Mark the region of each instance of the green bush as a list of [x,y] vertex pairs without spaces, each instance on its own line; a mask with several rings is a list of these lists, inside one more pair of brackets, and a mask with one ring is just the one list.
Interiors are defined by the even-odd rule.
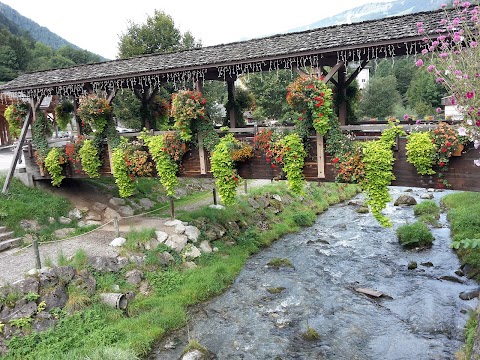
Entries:
[[295,223],[299,226],[305,227],[308,226],[312,226],[314,223],[316,218],[315,214],[311,211],[302,211],[304,212],[300,212],[293,214],[293,219]]
[[414,215],[420,217],[420,221],[433,226],[439,226],[438,220],[440,217],[440,208],[434,200],[425,200],[414,206]]
[[399,241],[403,246],[410,247],[426,247],[431,246],[434,239],[433,236],[428,228],[423,222],[418,221],[412,224],[408,224],[398,227],[396,233]]

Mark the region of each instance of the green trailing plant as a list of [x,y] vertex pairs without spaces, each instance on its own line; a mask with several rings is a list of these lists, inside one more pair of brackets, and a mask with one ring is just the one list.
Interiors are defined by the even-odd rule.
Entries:
[[160,182],[167,192],[168,196],[175,196],[175,187],[179,184],[177,176],[178,166],[175,160],[176,159],[180,160],[183,155],[179,155],[178,149],[172,147],[168,147],[168,141],[170,135],[166,134],[154,136],[150,136],[144,133],[141,138],[147,146],[156,166],[157,173],[160,179]]
[[280,140],[278,144],[283,150],[283,156],[281,160],[283,164],[282,168],[285,173],[290,189],[295,193],[300,194],[302,193],[305,182],[303,171],[304,164],[307,153],[301,140],[300,136],[295,133],[287,135]]
[[25,103],[15,101],[10,105],[9,105],[4,112],[5,119],[7,120],[9,127],[9,132],[13,138],[18,138],[20,135],[20,131],[22,127],[23,122],[29,111],[29,106]]
[[72,102],[66,99],[63,99],[55,108],[55,120],[58,126],[61,130],[65,130],[70,122],[71,120],[72,115],[74,111],[74,107]]
[[112,165],[113,175],[118,188],[120,197],[128,197],[132,196],[135,190],[135,185],[132,178],[127,164],[125,160],[125,155],[127,144],[127,140],[122,140],[119,146],[113,150],[112,155]]
[[221,139],[219,143],[215,147],[211,157],[211,166],[213,175],[216,180],[216,186],[218,189],[220,198],[226,206],[235,204],[237,186],[241,179],[235,168],[235,162],[232,157],[232,149],[238,141],[231,132]]
[[308,326],[306,331],[302,333],[302,337],[306,340],[311,341],[319,340],[320,339],[320,335],[317,330],[309,326]]
[[33,319],[29,316],[27,317],[25,317],[14,319],[9,320],[9,325],[13,326],[14,327],[21,328],[19,329],[30,327],[33,321]]
[[434,144],[432,142],[432,138],[428,132],[414,132],[407,136],[406,152],[407,162],[412,164],[420,175],[431,175],[435,174],[433,167],[434,160],[436,153]]
[[172,95],[172,101],[171,116],[175,119],[174,128],[180,131],[180,137],[185,141],[190,141],[192,137],[191,121],[203,121],[205,117],[205,110],[206,100],[200,92],[186,90],[182,90]]
[[51,178],[51,182],[53,186],[59,186],[65,177],[62,173],[63,169],[62,165],[66,163],[66,158],[64,150],[60,148],[56,147],[52,147],[45,158],[44,163],[46,170],[50,174]]
[[35,301],[39,299],[40,297],[41,296],[37,293],[33,292],[28,292],[24,297],[25,300],[30,301]]
[[379,140],[369,141],[362,144],[363,148],[363,161],[365,173],[365,177],[360,184],[367,197],[367,202],[374,217],[379,221],[382,226],[388,227],[392,226],[391,220],[381,213],[391,199],[389,192],[388,187],[395,178],[393,174],[393,169],[394,157],[392,148],[395,143],[397,136],[404,134],[403,130],[393,122],[390,122],[388,128],[384,130]]
[[83,143],[82,147],[80,148],[79,153],[81,161],[82,169],[90,178],[97,178],[100,176],[99,169],[102,165],[97,147],[94,144],[92,140],[87,139]]
[[48,137],[51,133],[51,126],[49,122],[44,114],[39,111],[36,115],[36,119],[32,123],[32,136],[33,142],[35,146],[35,153],[34,153],[37,165],[43,169],[45,159],[49,151],[48,141]]
[[45,301],[41,301],[37,306],[37,313],[38,313],[45,310],[46,308],[46,303]]

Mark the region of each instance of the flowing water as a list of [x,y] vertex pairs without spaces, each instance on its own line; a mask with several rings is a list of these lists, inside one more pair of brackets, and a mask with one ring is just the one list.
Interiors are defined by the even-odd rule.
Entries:
[[[463,328],[468,317],[468,311],[476,308],[478,300],[462,301],[458,293],[477,287],[475,282],[455,275],[459,262],[454,252],[449,249],[450,233],[444,213],[440,220],[443,228],[431,229],[436,241],[431,249],[421,251],[405,250],[398,243],[395,233],[396,227],[415,220],[412,207],[395,207],[390,203],[385,212],[394,221],[393,229],[382,228],[370,214],[359,215],[353,205],[341,204],[332,207],[317,218],[315,225],[280,239],[271,246],[250,258],[233,285],[224,294],[201,306],[189,322],[188,327],[166,339],[151,353],[151,359],[179,359],[188,337],[195,339],[217,355],[218,359],[398,359],[454,359],[454,353],[463,345]],[[294,266],[275,269],[266,264],[273,258],[288,258]],[[302,334],[308,327],[317,330],[321,338],[316,341],[303,340]],[[367,288],[386,294],[379,298],[373,298],[356,291],[355,288]],[[406,188],[391,187],[393,200]],[[412,195],[419,201],[424,189],[413,189]],[[415,261],[419,264],[415,270],[408,270],[408,263]],[[271,294],[267,289],[286,288],[279,293]],[[437,201],[448,192],[436,193],[434,197]],[[359,195],[353,200],[361,201],[364,195]]]

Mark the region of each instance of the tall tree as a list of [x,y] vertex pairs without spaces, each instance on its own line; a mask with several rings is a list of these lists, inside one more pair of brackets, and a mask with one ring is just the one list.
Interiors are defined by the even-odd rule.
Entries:
[[440,106],[442,97],[445,92],[445,90],[440,84],[436,83],[433,74],[423,71],[418,71],[416,76],[411,82],[407,92],[408,102],[412,109],[420,116],[431,115],[435,115],[435,108]]
[[392,75],[384,77],[373,77],[364,91],[363,97],[359,105],[359,110],[361,115],[369,117],[381,117],[381,118],[393,115],[393,107],[401,101],[401,97],[397,89],[397,83],[396,78]]
[[[122,34],[118,44],[119,58],[125,58],[142,55],[158,53],[163,53],[194,48],[201,46],[201,42],[196,40],[190,32],[182,34],[180,30],[176,28],[172,17],[161,11],[155,10],[154,15],[147,17],[146,23],[142,24],[129,23],[126,33]],[[149,97],[147,92],[142,92],[142,96],[136,96],[139,98],[140,109],[138,109],[138,102],[128,101],[129,96],[126,91],[121,94],[117,95],[114,104],[121,104],[121,108],[116,115],[121,118],[120,113],[126,118],[121,120],[125,123],[135,123],[141,127],[154,128],[164,128],[168,126],[168,118],[165,117],[165,112],[160,110],[165,109],[165,103],[170,100],[170,96],[173,91],[172,87],[166,86],[162,89],[151,89],[149,90],[156,93]],[[132,117],[135,113],[140,115],[140,122],[133,121]]]

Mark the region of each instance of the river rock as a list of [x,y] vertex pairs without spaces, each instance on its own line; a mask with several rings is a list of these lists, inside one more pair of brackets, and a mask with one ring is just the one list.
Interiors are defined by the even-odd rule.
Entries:
[[116,257],[100,256],[89,256],[88,259],[91,266],[96,270],[102,272],[116,272],[122,269],[129,261],[125,258]]
[[427,193],[429,192],[425,193],[424,193],[420,195],[420,198],[423,200],[433,199],[434,197],[432,193]]
[[11,312],[11,316],[10,316],[9,320],[16,319],[24,318],[33,316],[37,311],[37,306],[36,302],[32,301],[30,301],[26,303],[20,302],[19,305],[16,305]]
[[254,199],[249,197],[248,202],[252,208],[257,209],[261,208],[260,207],[260,204]]
[[147,198],[143,198],[139,200],[139,203],[142,208],[147,211],[151,209],[155,206],[155,203],[149,199]]
[[462,300],[470,300],[479,296],[480,294],[480,287],[476,287],[478,288],[469,291],[465,291],[460,293],[459,296]]
[[410,270],[413,270],[417,268],[417,262],[413,261],[409,263],[407,267],[409,271]]
[[81,219],[83,216],[81,209],[75,208],[68,213],[68,217],[74,220],[76,219],[77,220]]
[[40,311],[35,317],[32,325],[32,329],[37,332],[41,332],[49,329],[55,326],[55,324],[59,321],[55,319],[54,319],[50,313],[46,311]]
[[26,278],[15,284],[15,286],[20,292],[24,294],[33,293],[38,293],[39,291],[39,280],[33,277],[26,277]]
[[62,216],[58,219],[59,223],[66,225],[70,224],[72,221],[72,219],[68,217],[66,217]]
[[188,240],[186,236],[185,235],[173,234],[165,241],[165,245],[178,252],[181,252],[186,245]]
[[185,230],[184,232],[188,239],[189,240],[195,243],[196,242],[197,242],[201,232],[200,231],[197,227],[190,225],[186,226],[185,225]]
[[184,224],[180,220],[176,219],[177,220],[170,220],[165,222],[164,225],[170,227],[174,227],[180,224]]
[[52,268],[52,270],[57,277],[60,283],[66,284],[70,282],[74,277],[76,273],[76,271],[74,267],[70,266],[60,266]]
[[144,266],[146,261],[146,255],[134,255],[136,254],[129,256],[128,260],[130,261],[128,262],[135,264],[139,266]]
[[121,217],[119,213],[113,209],[109,207],[107,207],[104,212],[104,216],[103,214],[105,220],[112,220],[116,218],[118,218],[117,219]]
[[92,296],[95,292],[96,286],[96,281],[92,274],[88,271],[88,270],[84,269],[77,272],[72,280],[71,284],[86,292],[88,296]]
[[74,228],[62,228],[54,231],[54,236],[58,239],[66,238],[67,237],[73,233],[76,229]]
[[199,246],[201,252],[204,253],[212,253],[213,250],[210,244],[207,240],[205,240],[201,242]]
[[109,201],[110,204],[114,206],[122,206],[126,205],[126,203],[125,199],[113,197]]
[[92,205],[92,210],[99,212],[100,212],[104,211],[107,207],[107,205],[99,202],[95,202],[93,206]]
[[58,285],[58,278],[54,270],[49,268],[39,274],[39,285],[41,289],[52,287]]
[[126,239],[122,237],[117,237],[111,242],[110,242],[109,246],[118,247],[120,247],[124,245],[126,241]]
[[163,243],[167,240],[169,235],[166,232],[162,231],[155,231],[157,239],[157,240],[159,243]]
[[133,285],[138,285],[144,278],[144,272],[138,269],[134,269],[130,271],[129,271],[125,274],[126,280],[129,283]]
[[411,206],[412,205],[416,205],[417,203],[414,197],[410,195],[404,194],[402,194],[395,200],[394,205],[396,206],[403,205],[407,205]]
[[128,205],[124,205],[126,206],[122,206],[118,207],[117,211],[122,215],[127,216],[132,216],[134,215],[134,211],[132,207]]
[[101,221],[102,219],[101,215],[97,213],[93,212],[88,212],[85,218],[85,220],[90,221],[90,220],[97,221]]
[[170,253],[165,251],[159,255],[159,261],[162,266],[169,266],[174,264],[175,263],[175,259],[174,258]]
[[191,244],[185,248],[184,251],[184,255],[186,258],[193,259],[197,258],[201,256],[201,251],[194,245]]
[[45,301],[46,305],[45,311],[49,311],[54,308],[59,307],[57,308],[62,308],[66,305],[68,298],[68,296],[66,288],[64,285],[60,285],[56,287],[53,290],[41,297],[41,301]]
[[184,234],[185,232],[185,225],[182,223],[175,225],[174,232],[177,234]]

